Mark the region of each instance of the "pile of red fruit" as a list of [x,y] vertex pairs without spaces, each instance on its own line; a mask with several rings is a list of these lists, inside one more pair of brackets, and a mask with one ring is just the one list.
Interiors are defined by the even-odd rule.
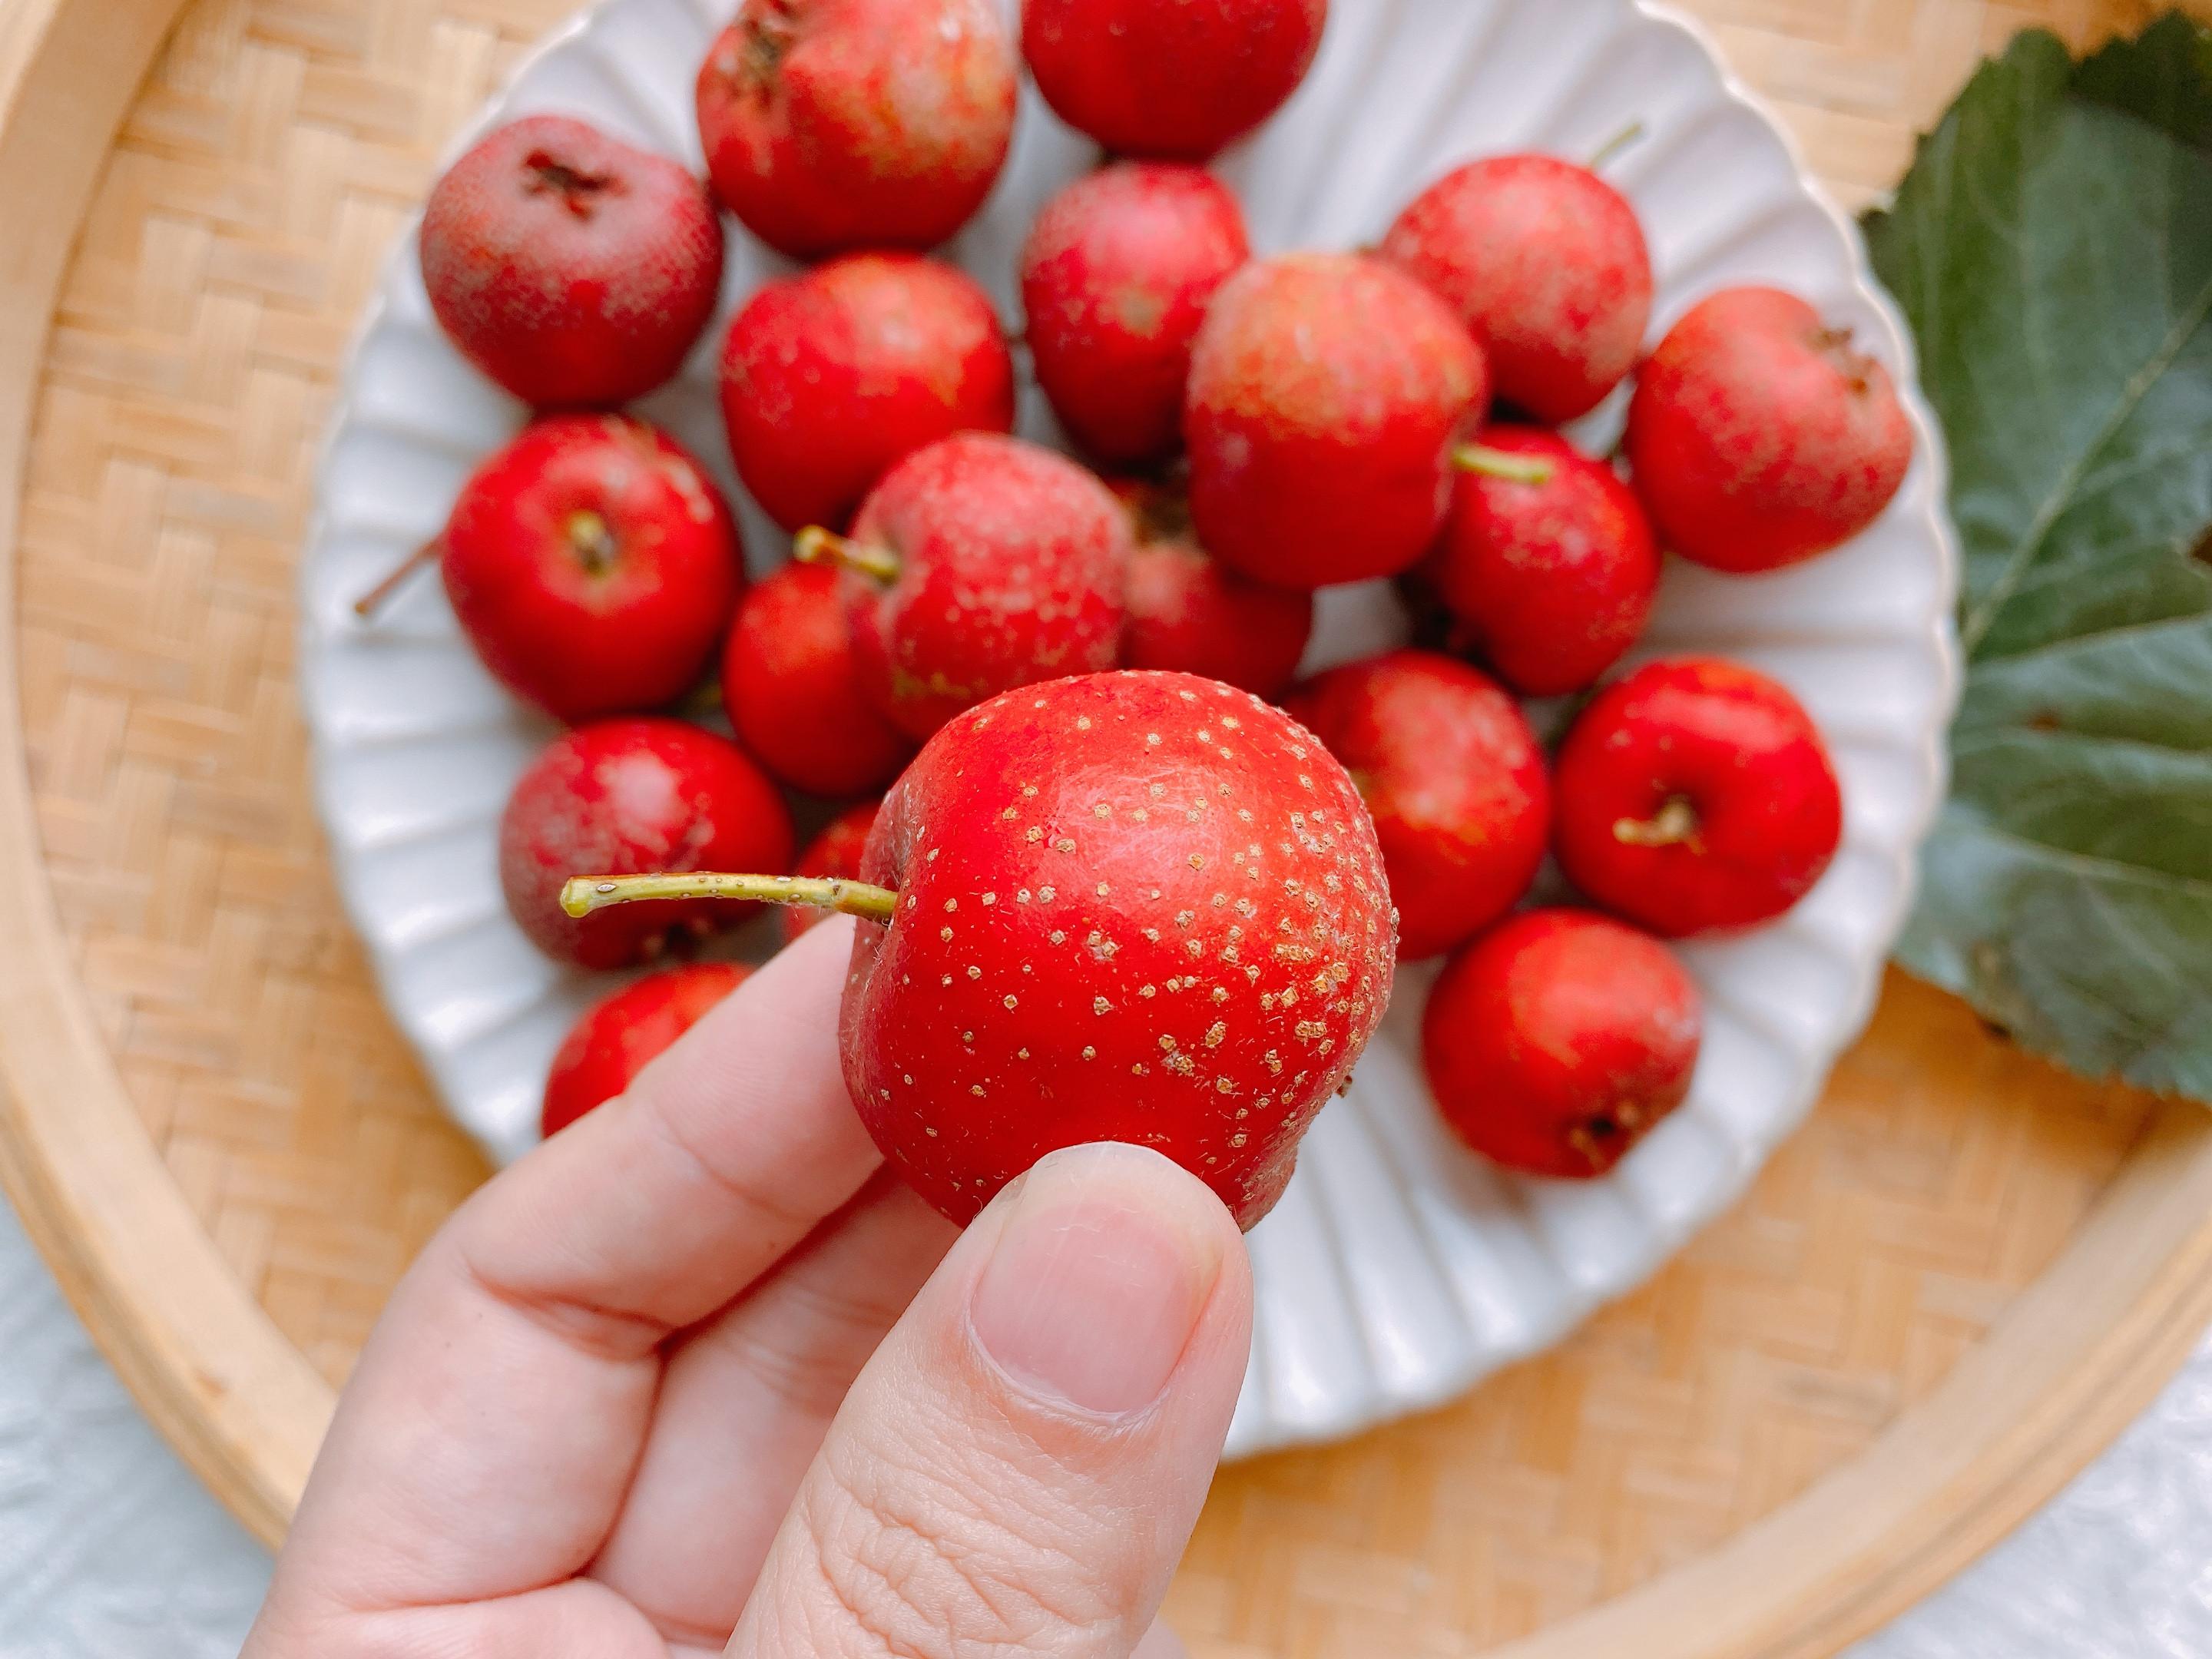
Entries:
[[[1847,542],[1884,510],[1911,461],[1911,428],[1883,368],[1794,296],[1747,287],[1706,296],[1644,354],[1654,280],[1635,211],[1595,170],[1542,155],[1478,160],[1429,186],[1371,251],[1254,258],[1236,196],[1202,164],[1291,95],[1319,48],[1327,0],[1026,0],[1018,44],[991,0],[745,0],[699,76],[708,182],[570,118],[536,116],[495,131],[437,185],[421,238],[430,300],[458,349],[540,414],[470,481],[434,548],[456,614],[494,676],[572,727],[520,781],[501,829],[502,878],[517,921],[551,956],[600,970],[658,962],[780,900],[863,917],[844,1020],[851,1092],[891,1158],[946,1212],[965,1217],[1044,1150],[1105,1136],[1157,1144],[1211,1181],[1248,1224],[1273,1203],[1310,1116],[1344,1080],[1388,1001],[1395,960],[1449,957],[1426,1012],[1425,1062],[1443,1116],[1471,1146],[1515,1169],[1568,1177],[1601,1174],[1686,1097],[1700,1039],[1698,993],[1663,940],[1754,927],[1783,915],[1819,879],[1841,836],[1838,785],[1817,730],[1788,690],[1750,669],[1707,657],[1653,660],[1595,690],[1548,758],[1516,701],[1599,688],[1644,631],[1667,552],[1732,574],[1776,570]],[[1012,438],[1018,368],[1006,324],[970,276],[925,254],[977,211],[1007,156],[1023,58],[1049,104],[1116,156],[1044,207],[1021,259],[1026,355],[1066,434],[1105,474]],[[796,535],[797,560],[748,590],[735,520],[697,461],[619,406],[673,375],[709,324],[724,264],[721,207],[774,248],[815,264],[750,295],[720,343],[722,400],[735,470],[762,508]],[[695,965],[656,975],[593,1010],[564,1049],[545,1099],[548,1133],[609,1097],[738,981],[736,970]],[[1322,586],[1399,580],[1428,643],[1296,681]],[[1632,377],[1622,472],[1553,429],[1592,411]],[[716,667],[733,741],[672,714]],[[850,807],[801,854],[784,790]],[[1522,908],[1548,853],[1587,908]]]

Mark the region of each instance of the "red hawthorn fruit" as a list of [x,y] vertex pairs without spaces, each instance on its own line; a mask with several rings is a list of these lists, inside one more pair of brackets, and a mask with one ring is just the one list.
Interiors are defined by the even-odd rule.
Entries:
[[[592,414],[543,417],[485,462],[464,487],[444,532],[424,553],[440,556],[446,590],[458,620],[489,672],[516,695],[565,722],[661,708],[692,689],[714,651],[744,584],[744,556],[736,526],[718,491],[696,460],[668,435],[631,416]],[[373,607],[389,586],[362,603]]]
[[1113,487],[1130,509],[1136,538],[1125,588],[1128,616],[1121,662],[1127,668],[1186,672],[1228,684],[1270,701],[1279,701],[1294,681],[1312,633],[1316,605],[1310,593],[1261,586],[1229,570],[1200,548],[1191,534],[1187,504],[1179,492],[1149,484],[1124,482]]
[[756,236],[793,258],[810,258],[861,247],[928,248],[952,236],[983,204],[1006,161],[1015,118],[1018,70],[1013,43],[993,0],[743,0],[735,20],[712,46],[699,78],[696,106],[714,191]]
[[736,876],[573,884],[565,901],[574,913],[642,897],[710,892],[825,904],[860,915],[842,1018],[846,1080],[855,1105],[892,1166],[952,1220],[970,1220],[1001,1187],[1053,1150],[1106,1139],[1152,1146],[1206,1181],[1247,1228],[1268,1212],[1291,1177],[1299,1136],[1349,1073],[1389,1000],[1395,933],[1380,854],[1357,791],[1311,734],[1249,694],[1190,676],[1123,672],[1035,684],[957,716],[928,744],[888,797],[869,839],[860,886]]
[[795,836],[787,808],[772,784],[734,744],[687,724],[666,719],[625,719],[580,727],[557,738],[519,780],[503,815],[499,839],[502,886],[510,910],[525,933],[550,957],[602,971],[637,964],[747,919],[754,906],[709,901],[574,918],[563,915],[559,896],[568,877],[732,866],[779,872],[787,869]]
[[1514,699],[1487,676],[1455,659],[1418,651],[1399,651],[1330,671],[1302,685],[1286,702],[1289,713],[1316,734],[1346,769],[1372,816],[1400,920],[1400,956],[1408,961],[1443,954],[1505,915],[1526,895],[1543,860],[1549,828],[1550,791],[1540,748]]
[[1642,635],[1650,616],[1662,568],[1660,551],[1641,504],[1607,463],[1584,456],[1556,434],[1527,427],[1492,426],[1461,456],[1462,474],[1444,534],[1417,571],[1417,581],[1451,616],[1450,643],[1480,655],[1503,680],[1526,696],[1553,696],[1583,690],[1599,680]]
[[946,440],[907,459],[867,498],[848,539],[810,531],[799,539],[802,559],[833,558],[841,564],[848,622],[865,690],[894,724],[916,739],[927,738],[956,714],[1002,691],[1039,681],[1109,669],[1117,662],[1126,615],[1123,591],[1133,535],[1125,512],[1097,477],[1059,455],[1012,438],[969,434]]
[[908,253],[864,253],[848,257],[763,287],[734,319],[726,341],[721,368],[721,398],[733,459],[745,486],[770,517],[793,532],[812,523],[842,529],[864,496],[889,470],[917,449],[961,430],[1012,431],[1016,410],[1012,360],[990,299],[974,281],[954,267]]
[[741,984],[751,970],[741,965],[700,962],[653,974],[600,1000],[580,1017],[556,1054],[545,1087],[541,1110],[541,1133],[548,1138],[627,1090],[643,1069]]
[[1328,0],[1024,0],[1022,46],[1041,93],[1062,119],[1116,154],[1202,161],[1273,116],[1302,82],[1319,49],[1328,16]]
[[1435,540],[1452,497],[1452,455],[1486,409],[1488,380],[1480,348],[1438,299],[1395,267],[1367,256],[1306,253],[1247,264],[1218,290],[1194,348],[1185,410],[1193,516],[1201,544],[1232,568],[1260,581],[1302,590],[1398,574],[1414,563]]
[[1555,909],[1518,915],[1474,942],[1452,960],[1435,986],[1423,1018],[1424,1062],[1440,1115],[1471,1149],[1511,1170],[1537,1176],[1587,1179],[1604,1175],[1687,1097],[1701,1041],[1703,1006],[1698,988],[1670,951],[1650,935],[1589,913]]
[[[857,805],[830,823],[800,855],[793,873],[807,879],[857,881],[860,877],[867,840],[882,804],[879,799]],[[828,916],[826,911],[794,904],[782,908],[781,921],[785,943],[791,943]]]
[[1200,167],[1124,161],[1076,180],[1046,205],[1032,229],[1023,256],[1021,276],[1030,344],[1039,382],[1070,435],[1089,453],[1115,464],[1133,464],[1165,455],[1177,447],[1193,343],[1215,291],[1250,255],[1242,211],[1231,191]]
[[825,567],[793,564],[781,568],[750,589],[738,607],[722,659],[722,701],[738,741],[774,777],[804,793],[834,799],[879,791],[890,783],[913,753],[915,744],[882,714],[865,693],[855,663],[836,571]]
[[1594,409],[1636,367],[1653,302],[1653,278],[1646,242],[1634,208],[1590,168],[1544,155],[1516,155],[1479,160],[1449,174],[1407,207],[1385,238],[1382,252],[1436,291],[1486,346],[1498,398],[1546,423],[1563,423]]
[[1842,803],[1837,776],[1817,728],[1789,690],[1756,671],[1717,659],[1688,657],[1651,662],[1601,693],[1577,720],[1559,750],[1555,772],[1555,850],[1568,878],[1595,902],[1664,937],[1681,938],[1754,926],[1784,915],[1814,886],[1831,862],[1842,836]]
[[1832,328],[1801,298],[1773,289],[1750,287],[1725,290],[1703,300],[1671,329],[1640,372],[1624,442],[1634,483],[1668,546],[1692,561],[1730,574],[1780,569],[1837,547],[1871,526],[1897,493],[1910,467],[1914,445],[1911,422],[1884,366],[1852,346],[1850,331]]
[[611,406],[641,397],[673,377],[713,315],[725,260],[721,223],[701,181],[676,162],[631,146],[569,117],[539,114],[501,126],[471,149],[434,185],[426,207],[418,252],[430,305],[448,337],[477,368],[518,398],[541,407]]

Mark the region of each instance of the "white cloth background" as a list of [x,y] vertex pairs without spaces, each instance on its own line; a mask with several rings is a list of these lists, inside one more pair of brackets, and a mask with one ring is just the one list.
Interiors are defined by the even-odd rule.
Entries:
[[[219,1659],[235,1651],[266,1584],[268,1558],[198,1486],[143,1420],[64,1304],[9,1212],[0,1206],[0,1659]],[[2057,1502],[2003,1546],[1894,1626],[1858,1648],[1851,1659],[2201,1659],[2212,1653],[2212,1340],[2150,1413]]]

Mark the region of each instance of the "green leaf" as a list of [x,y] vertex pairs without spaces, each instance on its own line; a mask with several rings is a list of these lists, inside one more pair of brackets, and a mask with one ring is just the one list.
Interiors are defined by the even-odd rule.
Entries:
[[1919,341],[1923,382],[1949,438],[1954,512],[1966,556],[1959,624],[1970,671],[1954,742],[1954,794],[1923,855],[1922,900],[1899,951],[1905,965],[1965,996],[2026,1043],[2081,1071],[2212,1099],[2212,568],[2199,554],[2212,521],[2212,36],[2172,17],[2077,65],[2051,34],[2031,32],[1982,69],[1921,150],[1892,208],[1865,224],[1876,268],[1899,299]]

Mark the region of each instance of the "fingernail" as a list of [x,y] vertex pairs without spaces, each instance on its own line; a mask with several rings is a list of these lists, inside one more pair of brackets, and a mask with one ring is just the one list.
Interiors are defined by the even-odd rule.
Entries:
[[1157,1154],[1130,1147],[1098,1146],[1054,1155],[1038,1165],[1010,1199],[1010,1212],[974,1291],[970,1322],[982,1347],[1010,1376],[1035,1394],[1097,1414],[1121,1415],[1141,1409],[1160,1397],[1189,1341],[1221,1273],[1224,1221],[1210,1193]]

